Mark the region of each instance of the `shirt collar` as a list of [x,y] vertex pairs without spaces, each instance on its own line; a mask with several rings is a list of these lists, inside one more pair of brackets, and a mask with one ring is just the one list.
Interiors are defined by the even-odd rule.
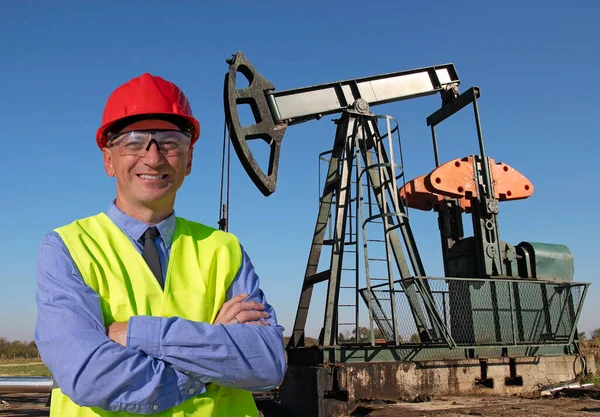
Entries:
[[[106,214],[110,220],[128,236],[135,241],[140,240],[149,225],[122,212],[116,205],[114,199],[106,212]],[[155,225],[159,231],[162,238],[167,248],[170,248],[175,230],[176,226],[176,221],[175,212],[173,211],[166,219]]]

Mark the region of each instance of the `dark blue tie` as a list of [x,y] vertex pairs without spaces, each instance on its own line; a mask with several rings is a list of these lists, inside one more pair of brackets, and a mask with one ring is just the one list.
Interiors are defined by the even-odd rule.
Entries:
[[144,243],[142,255],[144,259],[155,276],[162,288],[164,289],[164,284],[161,265],[158,251],[157,247],[155,243],[155,238],[159,236],[160,233],[156,227],[149,227],[145,232],[143,236],[144,240]]

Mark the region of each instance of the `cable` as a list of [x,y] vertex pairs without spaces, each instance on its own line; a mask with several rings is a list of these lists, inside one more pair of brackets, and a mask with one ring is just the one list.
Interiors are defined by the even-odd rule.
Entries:
[[229,219],[230,197],[230,173],[231,165],[230,161],[231,157],[231,136],[229,131],[227,139],[227,147],[228,145],[227,154],[227,185],[226,187],[227,191],[227,195],[225,211],[225,231],[228,231]]
[[[227,122],[224,123],[222,156],[221,179],[220,187],[219,216],[218,226],[219,224],[219,230],[228,231],[229,196],[229,191],[230,185],[229,181],[230,167],[230,136],[228,142],[227,127]],[[227,203],[223,204],[223,196],[225,187],[227,189],[226,202]],[[226,146],[229,141],[227,163],[225,159]],[[227,164],[227,180],[225,180],[225,168]]]

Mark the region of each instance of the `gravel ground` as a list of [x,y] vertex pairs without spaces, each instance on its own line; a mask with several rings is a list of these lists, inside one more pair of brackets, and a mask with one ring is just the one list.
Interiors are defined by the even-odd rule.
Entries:
[[[452,417],[470,417],[474,416],[487,417],[567,417],[585,416],[589,417],[600,416],[600,400],[585,398],[528,398],[516,396],[506,397],[470,396],[468,397],[456,397],[436,398],[431,401],[420,403],[377,404],[364,404],[358,407],[348,416],[357,417],[425,417],[435,416]],[[46,407],[47,395],[33,394],[0,394],[0,416],[7,417],[37,417],[48,416],[48,408]],[[266,417],[281,417],[285,416],[277,406],[271,403],[261,401],[257,403]]]

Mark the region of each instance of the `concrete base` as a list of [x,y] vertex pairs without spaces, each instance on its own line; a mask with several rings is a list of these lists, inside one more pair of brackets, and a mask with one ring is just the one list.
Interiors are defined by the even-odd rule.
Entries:
[[580,372],[596,373],[595,363],[592,357],[586,361],[587,369],[583,370],[580,357],[572,355],[526,358],[498,358],[482,360],[474,359],[449,361],[350,363],[327,366],[300,366],[290,365],[280,390],[281,403],[293,414],[323,417],[352,411],[359,402],[366,400],[407,401],[424,400],[436,395],[488,394],[503,395],[538,391],[543,386],[571,380]]

